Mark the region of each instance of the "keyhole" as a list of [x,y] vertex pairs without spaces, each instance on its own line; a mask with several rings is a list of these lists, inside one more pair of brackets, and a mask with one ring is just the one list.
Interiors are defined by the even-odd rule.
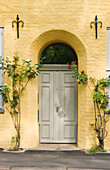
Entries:
[[56,107],[56,111],[58,114],[59,107]]

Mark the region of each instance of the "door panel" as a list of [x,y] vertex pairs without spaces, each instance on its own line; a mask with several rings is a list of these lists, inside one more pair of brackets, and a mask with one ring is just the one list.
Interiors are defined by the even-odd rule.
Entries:
[[77,121],[76,123],[77,109],[77,96],[75,95],[75,91],[77,91],[77,85],[76,80],[72,78],[73,73],[69,72],[59,72],[59,86],[60,92],[59,92],[61,100],[62,100],[62,110],[64,113],[60,119],[61,119],[60,126],[60,134],[61,138],[60,139],[62,143],[76,143],[76,127]]
[[73,121],[71,122],[75,121],[75,116],[76,115],[72,114],[74,110],[74,106],[75,108],[74,103],[74,87],[70,86],[65,86],[64,91],[64,103],[67,114],[66,113],[65,121],[68,121],[70,122]]
[[40,93],[39,107],[40,121],[39,119],[40,127],[40,142],[43,143],[47,143],[45,142],[52,143],[76,143],[76,136],[77,116],[77,88],[76,79],[72,78],[73,73],[66,71],[41,71],[40,76],[40,83],[39,87]]
[[41,115],[42,121],[46,121],[46,122],[50,121],[50,102],[46,102],[49,101],[50,101],[50,88],[52,87],[48,86],[42,86],[42,93],[45,97],[46,95],[46,98],[42,98],[42,110]]
[[53,100],[52,96],[53,92],[53,78],[52,74],[54,73],[45,72],[42,72],[40,75],[39,79],[40,83],[39,92],[40,96],[39,103],[39,112],[40,116],[39,114],[40,131],[40,141],[43,142],[49,142],[53,141],[53,113],[52,115],[53,111]]

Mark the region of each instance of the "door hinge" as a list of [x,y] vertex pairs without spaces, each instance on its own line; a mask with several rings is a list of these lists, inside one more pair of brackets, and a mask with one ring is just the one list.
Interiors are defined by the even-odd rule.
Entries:
[[38,111],[38,123],[39,121],[39,109]]
[[38,105],[39,103],[39,92],[38,94]]

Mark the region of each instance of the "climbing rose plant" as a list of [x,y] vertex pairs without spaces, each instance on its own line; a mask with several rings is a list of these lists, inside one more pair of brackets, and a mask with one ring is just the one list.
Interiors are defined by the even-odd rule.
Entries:
[[[109,98],[108,93],[107,95],[106,89],[110,83],[110,78],[102,78],[98,80],[95,78],[90,77],[89,79],[88,75],[87,75],[84,70],[80,71],[78,71],[77,66],[75,62],[71,62],[73,63],[68,64],[68,69],[72,70],[74,73],[73,78],[76,77],[78,82],[78,84],[83,85],[87,85],[92,95],[92,99],[94,106],[95,118],[95,122],[94,124],[90,124],[94,129],[97,135],[97,136],[99,143],[98,148],[100,148],[104,149],[104,140],[108,133],[106,129],[106,124],[108,120],[108,116],[105,114],[110,112],[110,110],[107,111],[106,109],[108,104]],[[91,90],[91,86],[92,88],[94,90]]]
[[39,70],[39,66],[40,65],[36,64],[32,66],[31,61],[30,59],[24,60],[22,60],[22,64],[20,64],[19,59],[18,53],[15,53],[14,57],[13,55],[13,60],[11,61],[9,56],[6,57],[6,60],[0,59],[0,69],[2,69],[4,73],[7,78],[7,82],[4,85],[0,86],[1,87],[1,91],[0,91],[3,96],[4,102],[7,103],[6,106],[7,111],[8,111],[11,116],[14,125],[15,131],[16,129],[16,134],[14,138],[15,140],[15,145],[13,149],[15,150],[19,150],[20,144],[20,134],[21,116],[21,104],[20,106],[21,98],[22,94],[26,87],[30,81],[38,76]]

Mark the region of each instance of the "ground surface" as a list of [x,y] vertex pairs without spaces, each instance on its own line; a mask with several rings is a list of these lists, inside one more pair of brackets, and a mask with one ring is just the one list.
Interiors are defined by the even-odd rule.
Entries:
[[0,170],[5,168],[13,167],[12,170],[17,169],[25,169],[29,170],[31,169],[35,169],[42,170],[40,169],[59,170],[68,170],[66,169],[71,170],[75,168],[76,170],[83,169],[100,169],[110,170],[110,154],[95,154],[89,155],[91,154],[85,154],[84,152],[80,151],[76,150],[78,151],[27,151],[24,153],[3,153],[1,149],[0,151]]

